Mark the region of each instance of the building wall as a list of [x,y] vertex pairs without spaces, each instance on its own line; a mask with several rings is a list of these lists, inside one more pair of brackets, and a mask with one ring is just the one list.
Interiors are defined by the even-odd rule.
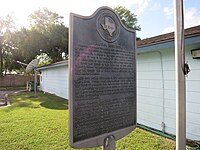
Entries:
[[40,87],[42,91],[54,94],[63,98],[68,99],[68,68],[66,64],[65,66],[55,67],[42,70],[41,71],[41,75],[40,82],[41,87]]
[[[138,123],[160,130],[162,130],[161,123],[164,122],[166,127],[165,129],[166,133],[175,134],[176,120],[176,105],[175,98],[176,94],[175,89],[175,61],[174,50],[172,47],[167,49],[154,50],[147,52],[137,54],[137,76],[138,80],[137,84],[138,98]],[[191,53],[191,49],[200,48],[200,43],[186,46],[186,60],[189,63],[191,71],[186,79],[186,87],[187,85],[186,93],[187,97],[186,102],[186,112],[187,116],[186,121],[187,138],[194,140],[200,140],[200,77],[200,59],[192,59]]]

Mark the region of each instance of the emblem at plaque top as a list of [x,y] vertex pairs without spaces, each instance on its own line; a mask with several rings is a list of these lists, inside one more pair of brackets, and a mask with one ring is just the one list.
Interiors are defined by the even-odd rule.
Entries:
[[103,23],[100,25],[104,28],[103,29],[108,31],[111,37],[112,35],[113,37],[113,33],[116,29],[116,26],[114,21],[110,18],[109,17],[105,17],[105,19],[104,17],[105,23]]
[[117,17],[117,15],[113,11],[105,9],[107,10],[104,11],[99,13],[99,15],[97,19],[97,30],[99,34],[102,39],[108,42],[114,42],[118,37],[120,33],[119,20]]

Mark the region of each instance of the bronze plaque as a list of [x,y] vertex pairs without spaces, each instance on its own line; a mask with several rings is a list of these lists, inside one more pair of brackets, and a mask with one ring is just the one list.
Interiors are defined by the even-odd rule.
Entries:
[[74,14],[70,15],[70,45],[69,50],[70,54],[69,56],[70,62],[69,66],[70,78],[69,82],[70,86],[70,100],[69,98],[70,106],[70,146],[77,148],[94,147],[102,145],[105,138],[112,135],[117,140],[131,132],[136,126],[136,71],[135,48],[135,32],[127,29],[123,26],[115,12],[111,9],[107,7],[100,7],[91,17],[85,17]]

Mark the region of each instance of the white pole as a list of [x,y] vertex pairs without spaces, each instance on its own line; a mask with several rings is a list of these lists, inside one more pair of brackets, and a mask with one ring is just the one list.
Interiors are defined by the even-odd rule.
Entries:
[[37,92],[36,94],[37,90],[37,72],[35,68],[34,69],[34,97],[38,96],[37,95]]
[[174,10],[175,34],[175,58],[176,78],[176,150],[185,150],[186,148],[186,94],[185,79],[184,68],[185,60],[184,41],[184,29],[183,4],[183,0],[174,0]]

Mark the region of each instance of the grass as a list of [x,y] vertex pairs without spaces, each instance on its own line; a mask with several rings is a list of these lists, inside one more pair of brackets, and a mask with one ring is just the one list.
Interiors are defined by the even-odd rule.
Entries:
[[12,85],[12,87],[8,86],[0,86],[0,91],[14,90],[25,90],[26,88],[26,86],[17,86],[13,87]]
[[[66,100],[57,97],[53,95],[49,94],[38,93],[38,97],[34,98],[34,92],[23,92],[10,96],[12,106],[0,108],[0,149],[3,150],[23,149],[25,150],[34,149],[38,150],[42,149],[59,150],[72,150],[68,144],[68,105]],[[175,149],[175,142],[153,134],[138,128],[131,133],[127,136],[117,142],[117,150],[156,150],[160,149],[167,150]],[[103,150],[99,147],[98,148],[94,148],[91,150]]]

